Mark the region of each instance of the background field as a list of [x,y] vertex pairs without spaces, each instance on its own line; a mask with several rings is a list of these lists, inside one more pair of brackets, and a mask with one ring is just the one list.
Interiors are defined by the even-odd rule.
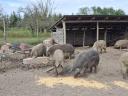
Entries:
[[[39,37],[35,36],[37,35],[35,33],[33,37],[31,33],[28,29],[18,28],[12,28],[6,31],[7,35],[7,42],[14,43],[21,42],[28,43],[34,45],[41,42],[45,39],[49,37],[50,37],[51,33],[49,32],[39,33]],[[4,32],[0,31],[0,42],[3,42],[4,38],[3,37],[3,33]]]

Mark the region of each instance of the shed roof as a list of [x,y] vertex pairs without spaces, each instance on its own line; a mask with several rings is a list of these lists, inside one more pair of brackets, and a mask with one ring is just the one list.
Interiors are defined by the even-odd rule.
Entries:
[[59,26],[62,26],[62,23],[63,21],[67,23],[80,23],[95,22],[128,22],[128,15],[114,16],[116,15],[64,15],[61,19],[56,22],[50,29],[52,30]]

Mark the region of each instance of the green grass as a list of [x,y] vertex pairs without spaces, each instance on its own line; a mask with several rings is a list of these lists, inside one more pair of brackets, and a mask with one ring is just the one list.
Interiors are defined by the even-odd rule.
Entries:
[[[10,37],[17,37],[21,38],[22,37],[33,37],[31,31],[27,29],[23,28],[11,28],[7,30],[6,29],[7,36]],[[39,37],[45,36],[48,37],[50,36],[50,32],[45,32],[47,33],[39,33]],[[3,37],[3,33],[4,32],[0,31],[0,37]],[[35,31],[34,37],[36,37],[36,33]]]
[[31,32],[29,30],[21,28],[11,28],[8,32],[7,30],[8,37],[32,37]]
[[[44,39],[47,39],[45,38],[7,38],[7,42],[12,43],[22,43],[20,42],[25,43],[27,43],[32,45],[36,45],[37,44],[43,42]],[[4,38],[0,38],[1,43],[2,43],[3,39]]]
[[[39,43],[42,42],[43,42],[43,40],[49,37],[50,37],[50,32],[43,33],[39,33],[39,37],[37,39],[36,35],[34,38],[32,35],[30,31],[26,29],[20,28],[11,28],[11,29],[7,31],[7,42],[14,43],[21,42],[30,44],[34,45]],[[3,40],[3,32],[0,32],[0,42],[4,41]]]
[[[11,28],[7,30],[6,29],[7,36],[10,37],[32,37],[32,35],[30,31],[26,29],[20,28]],[[4,32],[0,31],[0,37],[3,37],[3,33]]]

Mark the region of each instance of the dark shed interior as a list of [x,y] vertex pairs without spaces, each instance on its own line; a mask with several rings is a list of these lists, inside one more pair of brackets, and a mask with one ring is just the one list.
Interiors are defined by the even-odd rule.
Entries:
[[69,43],[75,46],[92,46],[95,41],[98,40],[104,40],[106,41],[108,45],[113,45],[116,41],[120,39],[124,39],[128,37],[128,16],[121,16],[101,15],[65,15],[64,17],[59,20],[56,24],[51,27],[52,32],[56,32],[56,28],[64,28],[63,23],[64,22],[65,22],[66,38],[66,43]]

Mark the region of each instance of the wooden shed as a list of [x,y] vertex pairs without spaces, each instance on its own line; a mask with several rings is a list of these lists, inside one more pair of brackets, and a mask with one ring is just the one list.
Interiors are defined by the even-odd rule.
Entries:
[[75,46],[89,46],[93,45],[93,43],[97,40],[104,40],[108,43],[106,44],[113,45],[117,40],[122,39],[124,39],[128,37],[128,17],[127,15],[123,16],[119,16],[105,15],[65,15],[55,24],[51,27],[52,33],[53,38],[57,41],[56,42],[64,44],[67,43],[69,43]]

